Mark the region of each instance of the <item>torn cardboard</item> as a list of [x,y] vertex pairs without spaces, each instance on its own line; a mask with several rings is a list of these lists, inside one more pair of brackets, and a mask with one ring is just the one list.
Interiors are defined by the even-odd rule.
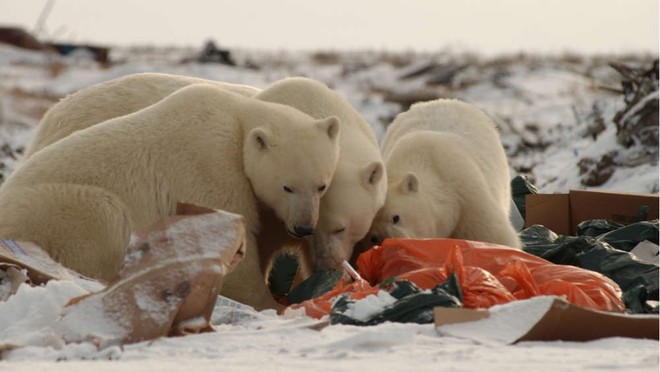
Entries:
[[621,337],[659,340],[659,317],[655,315],[630,315],[590,310],[571,304],[559,297],[551,296],[540,296],[529,299],[516,301],[504,305],[494,306],[488,310],[479,310],[460,308],[434,308],[435,327],[439,334],[469,339],[486,344],[492,343],[511,344],[523,341],[588,341],[609,337]]
[[637,221],[640,207],[644,206],[648,207],[647,220],[658,219],[658,212],[659,200],[658,195],[598,191],[575,190],[570,190],[568,194],[526,194],[526,214],[525,223],[526,227],[537,224],[542,225],[558,234],[574,236],[576,232],[576,226],[581,222],[594,219],[606,219],[626,225]]
[[72,277],[80,275],[64,267],[52,259],[45,250],[32,242],[20,241],[9,239],[0,239],[0,265],[10,265],[22,268],[26,270],[26,274],[31,283],[38,285],[43,284],[52,279],[72,279]]
[[181,204],[175,216],[167,217],[133,235],[124,264],[116,279],[106,289],[93,294],[75,298],[66,305],[60,322],[65,330],[64,337],[67,342],[90,340],[100,345],[138,342],[169,335],[180,335],[211,330],[210,318],[225,275],[241,261],[245,254],[245,229],[243,217],[236,214]]
[[[167,217],[132,235],[124,264],[116,279],[99,292],[99,282],[94,282],[94,293],[72,299],[63,310],[57,332],[68,342],[91,341],[101,347],[111,344],[132,343],[170,335],[180,335],[211,330],[210,319],[224,276],[242,260],[245,254],[245,229],[243,217],[236,214],[180,203],[177,207],[177,215]],[[0,244],[0,267],[5,272],[2,278],[19,285],[28,279],[33,284],[42,284],[52,279],[74,279],[79,277],[77,273],[65,268],[50,258],[46,252],[34,243],[3,240]]]

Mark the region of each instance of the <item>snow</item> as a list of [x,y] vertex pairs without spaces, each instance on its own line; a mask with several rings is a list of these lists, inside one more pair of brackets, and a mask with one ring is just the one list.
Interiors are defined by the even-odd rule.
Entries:
[[367,321],[382,311],[387,306],[394,304],[398,300],[385,291],[380,289],[375,295],[373,294],[368,296],[353,303],[349,303],[346,310],[342,313],[350,318],[362,321]]
[[[468,55],[403,54],[397,57],[376,52],[354,52],[339,56],[342,63],[322,63],[306,53],[237,51],[234,57],[240,67],[249,62],[259,68],[233,67],[211,64],[179,63],[196,51],[185,49],[114,49],[112,57],[117,63],[103,68],[81,56],[74,60],[0,45],[0,146],[8,145],[0,151],[0,171],[6,178],[20,161],[20,150],[28,141],[43,112],[61,97],[86,86],[135,72],[151,71],[190,75],[263,88],[273,81],[287,76],[304,75],[324,81],[344,95],[365,116],[380,140],[387,125],[400,109],[398,104],[387,101],[387,93],[430,91],[440,96],[461,98],[482,108],[498,122],[510,161],[512,175],[526,173],[543,193],[566,192],[570,189],[584,189],[576,163],[583,157],[597,158],[615,149],[622,160],[635,159],[637,149],[621,149],[617,144],[612,116],[624,107],[622,95],[600,87],[619,88],[618,75],[607,65],[608,59],[597,58],[523,57],[484,61]],[[97,332],[114,332],[120,326],[80,315],[65,322],[59,320],[64,305],[69,299],[96,290],[92,285],[62,280],[39,287],[20,286],[19,291],[0,306],[0,370],[63,371],[158,370],[162,371],[323,370],[335,371],[376,370],[464,371],[493,370],[582,371],[586,370],[657,371],[659,367],[659,343],[655,340],[611,338],[587,342],[524,342],[509,346],[504,342],[478,342],[479,329],[474,329],[469,339],[465,334],[438,333],[433,325],[386,323],[369,327],[334,325],[318,329],[326,320],[316,321],[294,311],[280,317],[273,311],[259,312],[225,298],[217,302],[212,318],[216,332],[161,339],[122,346],[110,344],[102,348],[92,342],[64,343],[63,337],[73,331],[92,328]],[[658,193],[658,155],[650,161],[619,167],[608,181],[594,188],[628,192]],[[469,65],[448,85],[431,86],[423,75],[403,80],[399,78],[429,62]],[[490,328],[504,341],[522,329],[515,325],[534,315],[530,313]],[[595,140],[585,132],[594,115],[596,106],[607,127]],[[354,314],[368,316],[375,302],[387,300],[375,296],[355,305]],[[502,316],[515,309],[515,305],[495,310]],[[636,63],[651,64],[648,56],[632,60]]]
[[[346,371],[359,369],[391,371],[410,370],[430,371],[443,370],[527,370],[552,371],[556,370],[577,371],[606,369],[616,371],[658,371],[658,341],[612,338],[586,342],[524,342],[513,345],[497,342],[479,343],[469,339],[439,334],[431,323],[426,325],[386,323],[369,327],[334,325],[316,331],[310,327],[320,322],[304,317],[286,319],[270,311],[257,312],[244,306],[239,309],[245,316],[233,318],[231,324],[218,323],[217,319],[227,319],[221,314],[237,307],[217,305],[214,312],[216,332],[157,340],[121,346],[111,345],[99,350],[91,343],[57,345],[56,340],[55,315],[68,298],[80,294],[80,289],[67,282],[53,282],[42,288],[25,287],[4,305],[23,309],[40,308],[39,312],[51,314],[40,319],[24,311],[13,318],[24,318],[22,323],[13,327],[14,331],[20,330],[30,346],[3,352],[3,366],[13,370],[83,371],[92,368],[97,371],[124,370],[150,370],[173,371],[193,368],[197,371],[232,370],[317,370]],[[507,319],[514,319],[515,308],[514,304],[496,309],[497,313],[508,312]],[[501,334],[509,337],[520,329],[502,323]],[[43,301],[44,292],[57,292],[60,302]],[[541,313],[547,301],[537,301]],[[36,341],[47,335],[50,342]],[[0,307],[3,320],[8,311]]]

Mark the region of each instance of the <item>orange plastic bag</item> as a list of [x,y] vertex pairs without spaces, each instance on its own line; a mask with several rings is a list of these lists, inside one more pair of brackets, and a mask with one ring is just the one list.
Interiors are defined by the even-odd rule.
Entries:
[[290,305],[287,309],[296,309],[303,308],[307,316],[319,319],[324,316],[330,314],[333,300],[336,297],[344,293],[349,294],[355,299],[360,299],[372,294],[377,293],[379,289],[377,286],[373,287],[366,280],[359,280],[352,283],[348,283],[342,278],[333,289],[316,298],[299,303]]
[[[621,288],[610,279],[599,273],[568,265],[557,265],[541,258],[512,248],[490,243],[453,239],[388,239],[380,246],[363,253],[357,260],[358,271],[364,278],[373,284],[372,280],[381,281],[387,277],[399,275],[403,266],[408,270],[427,267],[441,267],[451,260],[453,249],[459,249],[463,260],[454,264],[466,301],[474,290],[473,284],[479,284],[478,280],[468,280],[467,276],[461,278],[460,271],[472,267],[480,268],[489,272],[516,298],[520,299],[540,295],[564,295],[570,303],[597,310],[622,312],[626,309],[621,299]],[[472,307],[470,302],[464,301],[465,307]]]
[[423,289],[429,289],[445,281],[449,274],[456,273],[463,293],[463,305],[468,308],[487,308],[494,305],[540,295],[553,295],[564,296],[568,302],[590,309],[621,312],[626,309],[621,299],[621,290],[616,283],[599,273],[572,266],[556,265],[536,256],[508,247],[488,243],[455,239],[386,239],[380,247],[375,247],[361,254],[357,261],[357,272],[369,283],[357,282],[349,285],[342,281],[331,291],[320,297],[292,306],[305,308],[308,315],[319,318],[330,313],[332,299],[341,294],[345,293],[356,299],[378,292],[377,285],[387,278],[394,277],[411,281]]

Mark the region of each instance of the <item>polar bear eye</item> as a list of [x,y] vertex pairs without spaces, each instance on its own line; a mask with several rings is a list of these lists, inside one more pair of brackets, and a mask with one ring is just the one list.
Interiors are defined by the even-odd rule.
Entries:
[[326,189],[326,185],[321,185],[323,186],[318,187],[318,191],[321,192],[322,192]]
[[286,186],[283,186],[284,191],[288,193],[293,193],[293,189],[285,185]]
[[393,224],[397,224],[399,222],[400,218],[400,216],[398,215],[394,215],[392,218],[392,222]]
[[346,228],[344,227],[337,229],[333,232],[336,234],[340,233],[344,231],[345,231]]

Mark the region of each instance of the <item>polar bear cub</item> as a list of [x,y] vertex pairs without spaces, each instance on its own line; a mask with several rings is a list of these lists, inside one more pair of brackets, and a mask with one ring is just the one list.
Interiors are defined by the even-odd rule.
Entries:
[[493,121],[482,111],[471,105],[457,100],[440,99],[434,101],[414,104],[409,111],[398,115],[388,129],[382,142],[381,147],[388,175],[388,190],[385,205],[377,214],[370,233],[371,242],[375,244],[388,237],[425,238],[457,238],[490,242],[517,248],[522,246],[517,234],[509,221],[510,203],[510,186],[507,159]]
[[[303,264],[310,266],[312,270],[325,269],[339,269],[342,261],[350,258],[355,244],[367,235],[376,212],[383,206],[387,189],[387,181],[384,167],[377,140],[369,124],[340,94],[318,81],[301,77],[281,79],[254,96],[258,99],[291,106],[317,119],[332,116],[338,117],[342,124],[342,134],[340,140],[340,153],[337,167],[333,180],[321,201],[319,222],[304,252],[310,255],[303,255]],[[264,240],[264,244],[275,240],[270,237]]]
[[259,309],[278,306],[271,296],[259,267],[259,253],[256,246],[256,236],[259,232],[259,204],[267,205],[285,224],[287,229],[294,232],[312,230],[317,223],[320,200],[331,181],[338,160],[340,125],[336,117],[317,120],[290,107],[244,97],[208,84],[195,84],[179,90],[153,105],[129,115],[122,116],[74,133],[36,152],[19,167],[0,188],[0,237],[35,241],[59,262],[88,276],[111,280],[122,264],[130,233],[174,213],[178,200],[240,214],[246,219],[246,257],[225,280],[221,293]]
[[244,96],[252,96],[260,91],[256,88],[244,85],[221,82],[186,76],[157,73],[136,73],[96,84],[79,91],[64,98],[46,112],[24,154],[23,161],[42,148],[63,138],[74,132],[102,122],[106,120],[132,113],[159,101],[175,91],[190,84],[201,83],[208,83]]

